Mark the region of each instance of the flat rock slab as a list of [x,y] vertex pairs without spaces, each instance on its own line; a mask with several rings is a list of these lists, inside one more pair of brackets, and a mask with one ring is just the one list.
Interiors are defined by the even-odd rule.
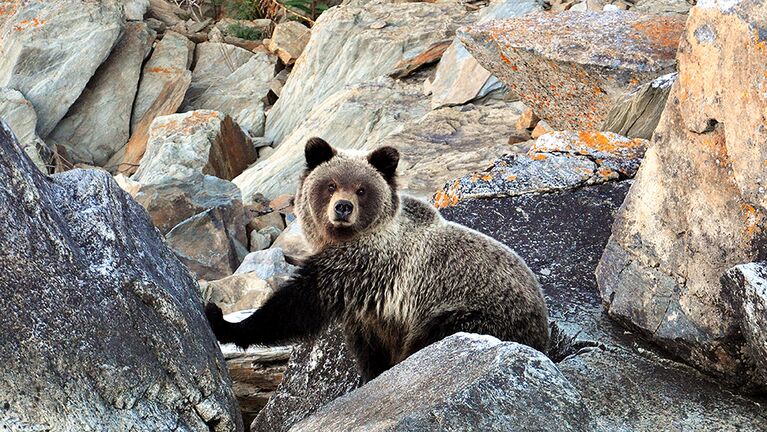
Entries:
[[66,150],[67,161],[74,163],[81,162],[99,166],[103,166],[123,146],[127,143],[130,135],[130,118],[143,63],[151,48],[156,35],[143,23],[127,23],[118,42],[105,62],[101,65],[80,96],[64,118],[49,135],[49,142],[62,145]]
[[527,154],[508,154],[498,159],[485,171],[471,173],[447,182],[432,198],[438,208],[456,205],[460,200],[470,198],[483,198],[520,195],[526,193],[554,191],[633,177],[637,171],[647,146],[647,140],[627,138],[610,132],[562,131],[543,134],[532,144]]
[[483,66],[501,80],[555,129],[599,129],[616,99],[639,84],[651,81],[661,75],[674,71],[676,51],[685,23],[684,17],[642,15],[624,11],[610,12],[571,12],[553,13],[535,13],[516,18],[496,21],[469,27],[459,32],[459,38]]
[[310,417],[294,426],[291,431],[347,430],[424,432],[438,430],[491,431],[519,431],[556,429],[563,431],[593,431],[595,424],[581,397],[557,368],[545,355],[527,346],[511,342],[503,342],[491,336],[457,333],[423,349],[362,387],[326,405]]
[[107,173],[97,170],[75,170],[49,177],[42,175],[21,151],[9,130],[0,122],[0,182],[7,187],[0,189],[0,217],[7,222],[0,227],[0,309],[7,312],[0,315],[0,363],[0,430],[137,430],[241,431],[242,426],[225,364],[203,313],[199,287],[150,222],[144,210],[122,191]]

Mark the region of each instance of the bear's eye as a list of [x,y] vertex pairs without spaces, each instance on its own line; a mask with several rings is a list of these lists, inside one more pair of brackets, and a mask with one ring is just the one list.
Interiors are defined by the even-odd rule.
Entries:
[[332,183],[328,185],[328,191],[332,193],[335,192],[337,188],[335,184],[333,183]]
[[357,195],[360,196],[364,195],[365,193],[366,192],[364,188],[359,188],[356,192]]

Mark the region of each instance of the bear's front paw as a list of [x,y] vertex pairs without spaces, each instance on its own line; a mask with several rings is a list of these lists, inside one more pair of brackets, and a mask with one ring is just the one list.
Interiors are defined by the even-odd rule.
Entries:
[[211,328],[216,336],[218,337],[221,329],[224,323],[223,313],[220,307],[210,301],[205,307],[205,314]]

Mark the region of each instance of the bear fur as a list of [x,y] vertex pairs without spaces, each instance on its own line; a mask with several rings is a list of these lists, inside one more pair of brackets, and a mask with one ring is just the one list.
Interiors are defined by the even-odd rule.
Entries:
[[456,332],[467,332],[491,335],[503,340],[516,341],[545,352],[549,337],[547,308],[536,278],[520,257],[504,245],[485,235],[443,219],[431,204],[397,193],[396,170],[399,159],[399,151],[390,147],[380,148],[366,155],[340,152],[319,138],[311,138],[305,147],[306,165],[295,200],[295,209],[304,233],[316,252],[300,265],[294,276],[276,291],[257,311],[240,323],[228,323],[217,306],[209,303],[205,313],[219,341],[245,347],[252,344],[277,344],[316,335],[331,321],[339,320],[363,378],[367,382],[422,348]]

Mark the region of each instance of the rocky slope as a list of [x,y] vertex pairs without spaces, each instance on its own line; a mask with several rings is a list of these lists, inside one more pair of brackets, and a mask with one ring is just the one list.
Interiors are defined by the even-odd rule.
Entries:
[[[760,407],[767,392],[764,261],[764,34],[767,10],[760,1],[606,0],[343,1],[311,19],[274,4],[263,19],[234,19],[230,6],[243,0],[0,0],[0,140],[1,214],[0,305],[5,304],[0,351],[6,371],[0,374],[0,426],[11,429],[186,430],[317,430],[321,429],[430,430],[437,425],[456,430],[513,430],[521,425],[570,430],[763,430],[767,421]],[[537,275],[548,299],[556,343],[550,356],[481,335],[458,335],[429,347],[362,388],[338,328],[293,346],[219,351],[200,313],[201,300],[219,303],[231,319],[241,319],[264,302],[312,251],[304,241],[291,206],[307,139],[314,136],[355,151],[390,145],[400,150],[399,183],[402,191],[430,200],[448,218],[484,232],[516,249]]]

